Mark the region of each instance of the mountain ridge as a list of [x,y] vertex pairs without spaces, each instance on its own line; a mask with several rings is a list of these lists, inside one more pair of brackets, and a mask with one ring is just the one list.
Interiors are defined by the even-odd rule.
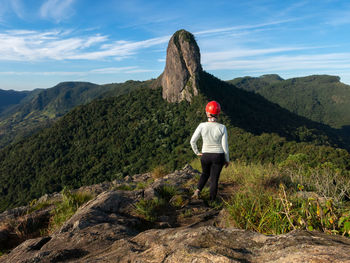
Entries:
[[94,99],[100,99],[104,97],[111,97],[126,93],[137,88],[142,85],[147,86],[150,81],[141,83],[137,81],[127,81],[123,83],[114,83],[102,85],[86,82],[62,82],[51,88],[36,90],[28,93],[19,103],[7,108],[0,116],[0,148],[1,148],[24,137],[28,136],[50,125],[73,108],[79,105],[88,103]]
[[[285,80],[281,79],[274,82],[268,82],[264,76],[254,78],[250,77],[237,78],[227,82],[235,85],[240,88],[257,93],[269,100],[292,112],[310,119],[314,121],[329,125],[334,128],[346,130],[350,123],[350,118],[348,113],[350,110],[350,86],[340,82],[339,76],[321,75],[312,75],[304,77],[294,78]],[[350,133],[347,134],[350,138]]]

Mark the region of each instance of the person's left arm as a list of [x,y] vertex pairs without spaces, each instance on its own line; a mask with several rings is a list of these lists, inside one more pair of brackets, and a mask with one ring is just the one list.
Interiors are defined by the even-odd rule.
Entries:
[[226,168],[229,164],[229,156],[228,139],[227,130],[225,126],[224,127],[223,134],[221,144],[222,142],[222,147],[224,151],[225,157],[225,166]]

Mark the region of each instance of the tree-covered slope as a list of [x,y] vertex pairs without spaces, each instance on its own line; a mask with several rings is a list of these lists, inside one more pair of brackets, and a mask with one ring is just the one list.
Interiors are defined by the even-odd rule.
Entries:
[[229,82],[240,88],[258,93],[267,99],[278,104],[282,107],[287,109],[292,112],[318,122],[326,124],[339,129],[343,126],[350,126],[350,86],[340,82],[340,77],[324,75],[316,75],[298,78],[294,78],[285,80],[276,75],[265,75],[257,78],[247,77],[234,79]]
[[259,96],[236,88],[205,73],[201,77],[201,93],[193,98],[192,102],[169,103],[163,99],[160,89],[141,88],[125,95],[92,101],[86,105],[78,106],[60,119],[51,127],[13,145],[8,146],[0,151],[0,210],[23,204],[46,193],[60,190],[65,186],[76,187],[114,179],[121,176],[148,171],[159,165],[164,165],[172,170],[180,167],[194,157],[189,145],[190,137],[198,123],[205,120],[204,108],[208,100],[217,99],[222,104],[223,112],[221,120],[228,128],[231,158],[250,161],[277,162],[285,160],[289,154],[302,152],[308,155],[312,165],[317,165],[318,162],[331,161],[337,166],[350,169],[350,157],[347,151],[325,146],[338,138],[330,138],[327,132],[318,129],[314,124],[287,111]]
[[140,86],[140,82],[136,81],[128,81],[124,83],[120,83],[104,85],[99,85],[86,82],[63,82],[50,89],[39,90],[35,90],[31,92],[19,103],[0,114],[0,149],[13,141],[17,141],[23,137],[27,136],[43,128],[48,126],[53,122],[73,108],[79,105],[88,103],[94,99],[111,96],[115,96],[126,93]]
[[29,91],[23,91],[5,90],[1,90],[0,88],[0,114],[1,116],[2,112],[12,106],[20,103],[20,101],[28,95]]

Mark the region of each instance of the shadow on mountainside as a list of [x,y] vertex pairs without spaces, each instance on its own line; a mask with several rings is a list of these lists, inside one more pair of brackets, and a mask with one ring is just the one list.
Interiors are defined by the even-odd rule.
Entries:
[[206,96],[208,100],[216,100],[220,102],[224,114],[228,116],[232,125],[243,129],[256,135],[260,135],[263,133],[275,133],[289,140],[312,142],[321,145],[327,145],[344,148],[350,150],[350,136],[338,130],[323,124],[315,122],[290,112],[276,104],[269,101],[260,95],[240,89],[229,83],[223,81],[206,72],[202,72],[200,79],[200,91]]

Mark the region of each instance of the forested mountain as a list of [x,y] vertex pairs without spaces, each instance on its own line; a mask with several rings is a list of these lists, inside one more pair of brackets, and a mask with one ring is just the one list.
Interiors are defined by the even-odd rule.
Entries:
[[[350,127],[350,86],[340,82],[339,77],[326,75],[316,75],[298,78],[284,80],[277,75],[265,75],[257,78],[251,77],[236,78],[228,82],[240,88],[260,94],[269,100],[276,103],[292,112],[310,119],[319,122],[329,125],[335,128],[342,128]],[[350,129],[348,133],[350,135]]]
[[1,90],[0,88],[0,114],[1,116],[2,112],[12,106],[17,104],[31,92],[27,91],[23,91],[5,90]]
[[86,105],[78,106],[55,123],[52,127],[45,129],[31,137],[9,146],[0,151],[0,181],[1,209],[22,204],[47,192],[59,191],[64,186],[76,187],[109,180],[130,174],[147,171],[161,164],[171,169],[178,168],[194,157],[189,145],[190,136],[199,122],[205,121],[204,107],[208,100],[215,99],[222,103],[223,113],[221,120],[228,128],[231,157],[249,161],[278,162],[287,158],[289,154],[301,152],[308,154],[311,163],[315,165],[319,162],[330,161],[341,168],[350,168],[350,157],[347,151],[321,145],[331,143],[332,139],[314,124],[287,111],[257,95],[238,89],[203,72],[201,93],[190,102],[169,103],[162,98],[160,89],[141,88],[126,95],[94,101]]
[[[336,130],[292,113],[256,94],[240,89],[229,83],[220,80],[205,72],[197,64],[195,72],[188,68],[199,54],[190,52],[199,52],[199,48],[190,46],[196,44],[192,35],[185,31],[178,31],[170,40],[167,55],[167,68],[174,69],[175,78],[164,73],[155,81],[133,83],[131,87],[135,90],[123,95],[94,100],[87,104],[76,107],[58,120],[52,126],[14,144],[9,145],[0,151],[0,210],[20,205],[49,192],[60,191],[64,186],[75,187],[111,180],[127,175],[148,171],[153,168],[162,165],[171,170],[178,168],[195,157],[190,148],[189,142],[191,135],[198,124],[206,120],[204,109],[207,102],[211,100],[218,100],[222,106],[220,121],[227,126],[231,158],[249,161],[278,163],[285,160],[290,154],[305,153],[310,166],[317,166],[325,162],[332,162],[335,167],[350,169],[350,156],[347,150],[338,147],[347,148],[350,144],[339,135]],[[183,83],[186,88],[175,92],[163,89],[168,82],[170,87]],[[44,96],[37,108],[45,108],[47,104]],[[169,93],[176,102],[167,102]]]
[[104,85],[99,85],[86,82],[64,82],[59,84],[52,88],[41,90],[35,90],[27,93],[26,97],[14,106],[9,107],[0,114],[0,148],[1,148],[12,142],[20,139],[48,126],[60,117],[76,106],[90,102],[94,99],[111,96],[115,96],[126,93],[140,86],[140,82],[136,81],[128,81],[124,83],[120,83]]

